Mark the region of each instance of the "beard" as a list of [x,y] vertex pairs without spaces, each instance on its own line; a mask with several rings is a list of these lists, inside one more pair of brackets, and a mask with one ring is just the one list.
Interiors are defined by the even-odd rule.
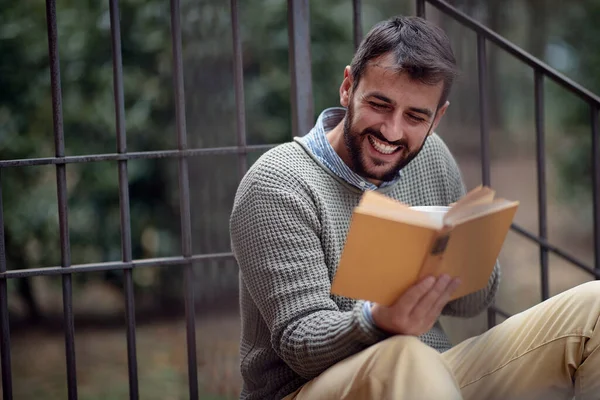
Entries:
[[[361,132],[355,131],[352,126],[353,114],[353,109],[352,100],[348,106],[343,128],[344,142],[352,164],[350,167],[357,174],[365,178],[384,182],[391,181],[398,175],[399,171],[407,165],[420,153],[429,135],[429,131],[418,148],[413,150],[409,148],[408,141],[404,138],[394,142],[389,142],[380,132],[370,128],[367,128]],[[367,166],[369,156],[365,154],[362,147],[362,143],[367,139],[368,134],[382,141],[394,146],[401,146],[397,151],[404,153],[398,160],[392,163],[384,162],[375,159],[371,159],[371,163],[378,167],[382,167],[389,163],[388,169],[369,170]]]

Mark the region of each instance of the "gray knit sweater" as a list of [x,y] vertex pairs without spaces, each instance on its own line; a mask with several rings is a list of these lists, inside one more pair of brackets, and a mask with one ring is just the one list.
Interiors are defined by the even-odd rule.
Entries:
[[[240,269],[240,299],[242,330],[240,351],[243,382],[241,399],[281,399],[334,364],[387,337],[386,333],[373,326],[365,316],[362,309],[363,302],[331,295],[330,287],[343,247],[353,209],[359,202],[362,191],[340,179],[311,155],[301,142],[295,140],[272,149],[255,162],[242,181],[237,192],[230,221],[232,248]],[[460,172],[448,149],[435,133],[427,141],[422,151],[403,171],[401,181],[378,191],[410,205],[446,205],[459,199],[465,192]],[[493,299],[498,287],[500,272],[497,263],[487,288],[451,302],[445,308],[442,314],[465,317],[473,316],[485,310]],[[446,351],[451,345],[438,322],[433,329],[420,338],[438,351]],[[402,266],[402,255],[398,253],[398,264]]]

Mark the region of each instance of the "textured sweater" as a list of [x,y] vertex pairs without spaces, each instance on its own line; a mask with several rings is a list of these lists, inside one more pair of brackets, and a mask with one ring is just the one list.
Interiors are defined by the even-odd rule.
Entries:
[[[281,399],[334,364],[389,336],[374,326],[362,312],[363,302],[330,294],[330,288],[345,241],[353,209],[357,206],[363,191],[345,182],[320,163],[298,139],[270,150],[256,161],[242,180],[236,194],[230,221],[232,248],[240,269],[240,304],[242,323],[240,350],[243,385],[241,399]],[[381,193],[410,205],[447,205],[459,199],[466,192],[460,172],[451,154],[439,136],[432,134],[420,154],[402,170],[402,178],[395,184],[377,190]],[[497,263],[487,288],[451,302],[442,310],[444,315],[467,317],[475,316],[487,308],[496,294],[501,273]],[[439,322],[419,339],[441,352],[447,350],[451,345]],[[402,264],[402,255],[398,254],[399,269]]]

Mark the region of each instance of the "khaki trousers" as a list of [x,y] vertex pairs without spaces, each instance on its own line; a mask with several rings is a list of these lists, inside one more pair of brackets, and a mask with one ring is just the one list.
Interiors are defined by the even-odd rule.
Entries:
[[414,337],[404,336],[391,337],[333,366],[286,398],[298,400],[338,400],[347,399],[466,400],[548,400],[561,399],[600,400],[600,280],[575,287],[508,319],[481,335],[467,340],[441,354]]

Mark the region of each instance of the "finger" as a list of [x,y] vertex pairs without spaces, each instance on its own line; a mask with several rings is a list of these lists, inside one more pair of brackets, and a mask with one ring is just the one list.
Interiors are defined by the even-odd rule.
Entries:
[[429,292],[426,293],[416,305],[413,309],[411,313],[411,318],[417,320],[426,318],[431,312],[435,305],[438,301],[440,297],[444,295],[448,287],[452,281],[448,275],[444,274],[439,277],[434,285]]
[[432,318],[437,319],[441,313],[443,309],[449,301],[452,295],[460,285],[461,283],[460,279],[456,278],[451,280],[450,284],[447,287],[442,296],[440,296],[432,308],[429,317]]
[[413,309],[421,300],[432,288],[436,282],[436,278],[432,276],[428,276],[419,282],[408,289],[398,300],[395,305],[398,309],[396,311],[405,315],[408,315]]

